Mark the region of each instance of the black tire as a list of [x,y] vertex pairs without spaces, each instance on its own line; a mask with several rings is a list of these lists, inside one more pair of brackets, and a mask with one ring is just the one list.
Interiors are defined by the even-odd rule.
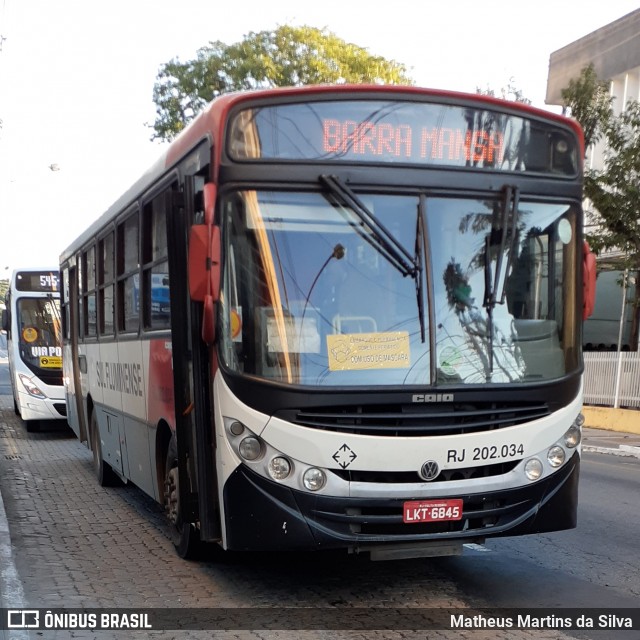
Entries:
[[24,421],[26,428],[27,432],[32,433],[39,432],[40,430],[40,421],[38,420],[27,420],[29,421]]
[[14,398],[14,411],[17,416],[20,416],[20,410],[17,402],[16,401],[15,396]]
[[174,435],[170,442],[165,463],[164,502],[165,510],[169,523],[171,538],[177,553],[181,557],[187,559],[197,559],[201,553],[201,547],[198,529],[191,523],[184,523],[181,516],[178,473],[177,444]]
[[105,462],[102,456],[101,442],[98,427],[96,413],[92,410],[90,420],[90,429],[91,445],[93,456],[93,466],[99,485],[105,487],[120,484],[120,480],[109,464]]

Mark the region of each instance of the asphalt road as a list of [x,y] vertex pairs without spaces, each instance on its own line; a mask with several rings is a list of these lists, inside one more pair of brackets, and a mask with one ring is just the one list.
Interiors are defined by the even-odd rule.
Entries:
[[[604,607],[640,607],[640,557],[637,534],[640,529],[640,512],[637,508],[640,485],[640,458],[585,453],[583,457],[577,529],[549,534],[489,540],[486,545],[487,552],[476,554],[474,558],[444,559],[440,561],[474,600],[504,607],[544,606],[559,607],[599,606]],[[550,578],[553,582],[553,589],[549,589]]]

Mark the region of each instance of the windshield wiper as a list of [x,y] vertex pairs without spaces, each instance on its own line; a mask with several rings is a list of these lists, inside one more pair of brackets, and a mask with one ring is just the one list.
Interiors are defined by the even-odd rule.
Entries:
[[[503,199],[496,225],[496,216],[493,217],[491,229],[485,240],[485,263],[484,267],[485,279],[485,290],[483,306],[487,309],[487,328],[489,344],[489,378],[493,371],[493,310],[497,304],[504,304],[506,297],[506,284],[516,247],[518,227],[519,188],[506,185],[503,189]],[[492,278],[491,266],[492,258],[492,248],[498,244],[498,252],[496,258],[496,268]],[[506,251],[506,262],[504,270],[504,276],[501,282],[502,266]]]
[[360,220],[369,231],[368,233],[357,225],[351,225],[360,236],[372,246],[393,266],[405,277],[410,276],[415,280],[417,301],[421,335],[421,341],[425,343],[425,320],[422,285],[423,261],[423,248],[425,243],[423,214],[419,208],[418,212],[415,251],[413,257],[358,197],[337,175],[320,175],[319,179],[328,189],[340,205],[346,205]]
[[426,231],[426,220],[424,208],[424,199],[421,197],[417,212],[415,255],[415,261],[418,271],[415,277],[416,295],[420,326],[421,342],[425,343],[425,317],[423,287],[423,275],[427,250]]
[[347,205],[370,231],[369,235],[356,225],[352,225],[358,234],[376,249],[405,277],[410,275],[415,278],[420,269],[416,263],[416,259],[403,247],[383,224],[366,206],[358,197],[341,179],[334,175],[321,175],[320,180],[338,200],[341,205]]

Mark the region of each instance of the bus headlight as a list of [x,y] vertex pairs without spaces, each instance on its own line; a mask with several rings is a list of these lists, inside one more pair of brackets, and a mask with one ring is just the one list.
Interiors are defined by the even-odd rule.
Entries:
[[542,463],[539,459],[535,458],[530,458],[526,463],[524,469],[525,474],[528,479],[532,481],[539,479],[543,472],[543,467]]
[[249,436],[242,440],[239,445],[239,453],[245,460],[254,461],[258,459],[262,452],[262,448],[260,440],[254,436]]
[[566,456],[564,449],[560,446],[556,445],[549,449],[547,456],[548,461],[551,466],[555,468],[560,467],[564,463]]
[[283,480],[287,478],[291,471],[291,464],[288,459],[282,456],[278,456],[271,459],[268,464],[268,471],[271,477],[275,480]]
[[18,374],[21,382],[24,387],[28,393],[32,396],[43,399],[47,397],[33,382],[30,378],[22,374]]
[[306,489],[310,491],[317,491],[323,487],[326,481],[326,477],[323,471],[318,468],[313,467],[306,470],[303,476],[303,483]]
[[572,449],[576,447],[581,441],[581,431],[579,427],[574,423],[567,431],[564,435],[564,443],[567,448]]

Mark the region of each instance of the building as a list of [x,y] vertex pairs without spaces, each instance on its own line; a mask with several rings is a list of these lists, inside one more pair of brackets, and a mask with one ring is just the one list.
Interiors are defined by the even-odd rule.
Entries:
[[568,85],[570,80],[578,77],[583,68],[592,63],[599,78],[611,81],[611,94],[614,98],[614,110],[618,114],[629,99],[640,99],[640,8],[554,52],[550,56],[549,69],[545,102],[550,105],[562,105],[561,91]]

